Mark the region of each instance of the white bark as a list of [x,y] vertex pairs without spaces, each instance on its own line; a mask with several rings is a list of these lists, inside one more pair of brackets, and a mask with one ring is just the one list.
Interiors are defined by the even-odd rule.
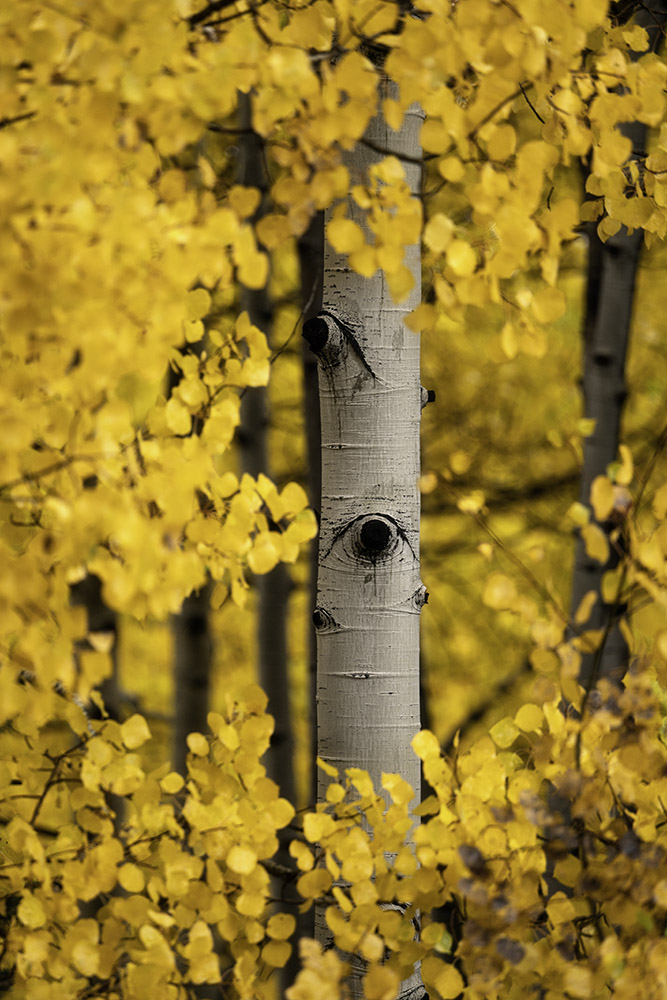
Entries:
[[[409,744],[420,726],[419,647],[419,613],[427,597],[419,575],[419,432],[422,397],[419,376],[419,339],[402,321],[421,299],[420,246],[409,247],[406,255],[416,283],[408,299],[396,306],[382,271],[369,279],[357,275],[328,244],[325,248],[322,312],[304,326],[304,334],[318,358],[322,440],[322,485],[317,608],[314,613],[318,649],[317,690],[318,754],[343,774],[348,766],[366,769],[380,792],[382,773],[399,773],[415,790],[417,803],[420,796],[420,764]],[[372,145],[399,155],[418,156],[421,112],[413,107],[399,132],[393,132],[380,117],[374,119],[365,135]],[[352,185],[367,181],[367,168],[385,156],[360,142],[346,158]],[[417,163],[405,163],[410,190],[419,192],[420,168]],[[401,987],[401,997],[423,995],[417,973]],[[349,983],[353,996],[362,996],[359,968]],[[362,213],[350,199],[349,214],[363,225]],[[318,798],[323,799],[329,778],[320,773]]]
[[[419,430],[421,403],[418,336],[405,327],[402,319],[421,301],[420,246],[408,248],[408,261],[416,282],[408,300],[394,305],[382,271],[369,279],[357,275],[329,245],[325,246],[323,308],[320,317],[307,325],[306,336],[318,356],[322,434],[322,495],[317,608],[314,615],[318,638],[318,754],[342,772],[351,765],[366,769],[378,788],[382,772],[398,772],[413,786],[419,799],[420,767],[409,743],[419,728],[419,614],[425,595],[419,576]],[[412,108],[400,132],[394,132],[379,118],[375,118],[366,133],[375,146],[412,157],[418,152],[421,114]],[[365,182],[367,168],[384,157],[360,143],[346,158],[352,184]],[[405,169],[413,192],[419,191],[420,167],[408,162]],[[349,213],[361,223],[361,214],[352,201]]]

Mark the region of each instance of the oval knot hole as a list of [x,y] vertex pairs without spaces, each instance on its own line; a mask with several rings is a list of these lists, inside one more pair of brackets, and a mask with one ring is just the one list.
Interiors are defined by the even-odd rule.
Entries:
[[315,317],[305,322],[303,326],[303,336],[308,343],[312,351],[316,354],[322,351],[328,340],[329,334],[327,323],[319,317]]
[[388,524],[382,520],[373,518],[364,522],[360,530],[359,537],[361,545],[370,553],[374,555],[378,554],[384,550],[388,545],[391,537],[391,530]]

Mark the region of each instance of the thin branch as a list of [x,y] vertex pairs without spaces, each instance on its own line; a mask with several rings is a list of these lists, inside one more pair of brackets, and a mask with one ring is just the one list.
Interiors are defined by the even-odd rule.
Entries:
[[0,118],[0,129],[6,128],[16,123],[33,118],[38,113],[35,111],[31,111],[16,116]]
[[542,124],[545,124],[545,121],[540,115],[528,97],[523,85],[519,82],[519,87],[522,94],[527,103],[535,115]]
[[413,156],[382,147],[381,145],[363,136],[359,141],[366,147],[382,155],[389,156],[393,156],[402,161],[420,166],[427,161],[436,158],[436,154],[430,154],[420,157]]
[[212,15],[228,8],[236,5],[237,0],[214,0],[200,11],[192,15],[189,19],[189,25],[192,30],[199,24],[206,20]]

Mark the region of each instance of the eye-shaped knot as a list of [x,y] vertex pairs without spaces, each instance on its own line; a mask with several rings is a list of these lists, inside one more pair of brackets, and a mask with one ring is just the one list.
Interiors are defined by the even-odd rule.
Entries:
[[318,634],[323,634],[336,631],[340,628],[330,612],[319,606],[314,609],[312,618],[315,629]]

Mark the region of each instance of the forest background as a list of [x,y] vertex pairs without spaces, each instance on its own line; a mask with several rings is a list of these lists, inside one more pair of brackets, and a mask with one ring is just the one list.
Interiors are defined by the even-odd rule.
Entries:
[[[3,970],[15,996],[139,996],[157,977],[165,996],[194,995],[227,973],[239,996],[270,996],[269,970],[285,966],[293,920],[267,910],[273,837],[293,816],[256,763],[269,740],[263,700],[256,688],[261,585],[282,558],[286,662],[271,667],[286,683],[294,739],[295,807],[308,816],[290,856],[307,876],[314,860],[306,845],[332,833],[312,806],[311,569],[303,546],[314,532],[300,325],[313,306],[313,279],[302,280],[309,217],[347,194],[337,155],[361,137],[377,87],[373,47],[410,55],[417,83],[391,66],[404,92],[383,106],[396,125],[424,78],[443,70],[399,4],[310,4],[212,4],[201,17],[195,3],[98,8],[13,3],[0,20],[8,39],[0,133],[7,238],[3,244],[2,526],[4,878]],[[548,922],[562,948],[552,966],[534,942],[535,906],[544,884],[477,940],[465,934],[466,906],[444,924],[433,918],[415,951],[387,920],[360,935],[367,997],[392,998],[408,961],[422,958],[433,996],[493,995],[504,983],[550,982],[555,995],[585,996],[612,980],[620,996],[654,944],[658,971],[667,888],[658,851],[665,812],[651,779],[661,780],[665,643],[662,461],[666,360],[662,185],[665,66],[660,56],[662,8],[649,8],[648,32],[632,4],[562,4],[545,14],[532,5],[463,1],[414,6],[465,40],[468,54],[441,86],[456,99],[424,129],[424,305],[408,321],[423,334],[423,382],[437,397],[423,412],[422,575],[431,598],[422,618],[423,715],[436,740],[416,744],[426,764],[437,747],[509,775],[551,753],[542,778],[555,781],[558,746],[576,819],[594,825],[597,846],[647,871],[637,912],[602,916],[611,889],[579,891],[594,852],[588,841],[564,842]],[[631,519],[604,529],[624,561],[622,605],[629,605],[627,640],[646,672],[626,687],[650,712],[620,705],[636,729],[594,718],[590,744],[623,757],[623,793],[609,791],[614,764],[596,762],[574,790],[584,737],[561,729],[554,706],[562,695],[586,709],[564,646],[576,532],[591,517],[578,493],[585,445],[596,429],[582,414],[580,384],[596,220],[604,239],[617,236],[622,222],[648,231],[634,293],[622,445],[592,506],[603,523],[610,488],[625,487],[637,503]],[[499,862],[497,830],[517,817],[486,816],[455,835],[470,885],[449,882],[474,907],[493,909],[510,877],[488,867]],[[185,710],[176,651],[186,615],[186,645],[215,650],[208,678],[184,662],[215,735],[209,746],[203,723],[188,741],[191,795],[183,806],[183,738],[174,746],[174,724]],[[344,951],[363,903],[329,884],[339,862],[348,881],[369,882],[355,838],[325,850],[330,880],[300,880],[300,892],[353,916],[328,921]],[[203,819],[215,770],[238,784],[243,822],[219,816],[219,844]],[[313,70],[331,49],[334,25],[349,32],[344,65],[359,93],[333,71],[325,101]],[[305,951],[312,983],[338,997],[340,967]],[[507,199],[525,200],[526,173],[532,175],[535,206],[497,230],[490,220]],[[266,478],[242,478],[255,434],[265,434]],[[646,149],[626,145],[618,124],[640,120],[653,131]],[[445,902],[445,889],[425,880],[412,902],[425,912]],[[267,426],[249,426],[249,401],[268,380]],[[455,779],[430,767],[444,823]],[[402,237],[381,258],[400,296]],[[582,800],[603,786],[612,803],[604,818]],[[591,533],[587,553],[605,566],[610,544]],[[382,184],[400,191],[400,171],[389,156]],[[430,844],[422,842],[421,870],[441,873]],[[366,814],[373,795],[358,775],[344,786],[357,788]],[[524,834],[507,845],[509,870],[528,843]],[[87,573],[103,579],[102,604],[86,592]],[[521,823],[549,831],[549,821],[525,808]],[[101,683],[118,722],[106,721],[96,691]],[[180,604],[207,580],[213,581],[184,616]],[[336,837],[351,818],[331,800]],[[517,81],[507,68],[513,45],[523,53]],[[477,794],[486,811],[501,808],[481,782]],[[499,65],[506,89],[483,91]],[[548,55],[532,64],[528,50],[539,41]],[[384,843],[370,850],[379,878]],[[256,821],[267,842],[244,838]],[[406,811],[405,793],[395,786],[394,807]],[[499,246],[511,258],[492,272]],[[399,850],[402,877],[415,873]],[[250,110],[236,95],[254,90]],[[497,25],[485,44],[478,27]]]

